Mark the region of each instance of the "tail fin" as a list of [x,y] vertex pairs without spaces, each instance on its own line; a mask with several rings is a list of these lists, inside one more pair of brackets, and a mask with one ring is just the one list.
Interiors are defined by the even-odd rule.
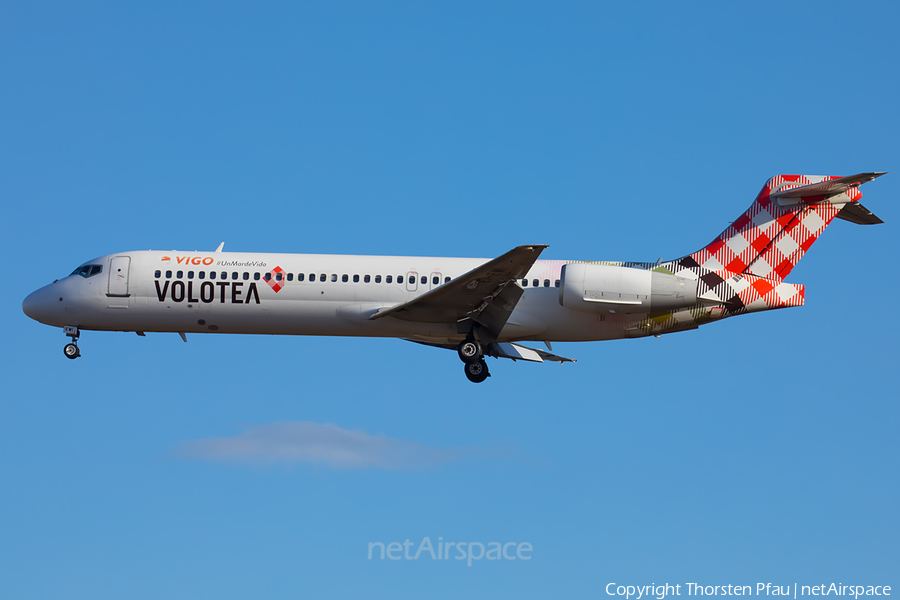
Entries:
[[682,266],[695,265],[711,271],[725,271],[737,274],[743,273],[780,282],[784,279],[828,225],[836,216],[859,224],[874,224],[882,221],[858,203],[862,195],[857,186],[881,176],[885,172],[871,172],[846,177],[826,176],[781,175],[770,179],[749,208],[710,244],[680,261]]

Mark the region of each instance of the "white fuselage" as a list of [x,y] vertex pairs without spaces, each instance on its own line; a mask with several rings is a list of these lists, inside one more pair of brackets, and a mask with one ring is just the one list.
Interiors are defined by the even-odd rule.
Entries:
[[[485,263],[490,259],[463,258],[244,253],[209,253],[138,251],[103,256],[84,265],[102,265],[102,272],[86,277],[75,273],[29,295],[23,306],[28,315],[48,325],[77,327],[84,330],[155,332],[269,334],[336,336],[397,337],[435,343],[455,343],[464,338],[453,323],[422,323],[393,318],[369,319],[377,310],[407,302]],[[580,312],[561,306],[558,283],[563,265],[569,261],[537,260],[528,273],[523,294],[497,341],[585,341],[633,337],[628,325],[648,315]]]

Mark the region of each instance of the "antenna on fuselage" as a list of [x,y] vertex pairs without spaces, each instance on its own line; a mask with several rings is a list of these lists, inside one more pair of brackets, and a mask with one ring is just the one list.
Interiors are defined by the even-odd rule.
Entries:
[[220,243],[214,252],[218,253],[221,252],[222,252],[224,245],[224,241]]

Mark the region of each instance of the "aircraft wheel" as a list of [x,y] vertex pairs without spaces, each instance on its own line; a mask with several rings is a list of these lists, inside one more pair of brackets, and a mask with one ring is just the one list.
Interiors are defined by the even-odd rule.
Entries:
[[474,363],[482,359],[483,353],[480,345],[475,339],[470,339],[468,340],[464,340],[458,347],[458,355],[463,362],[467,364]]
[[72,359],[78,358],[80,355],[80,351],[78,347],[73,343],[69,343],[64,348],[64,353],[67,358]]
[[483,359],[480,359],[475,362],[465,364],[465,373],[470,382],[476,383],[480,383],[486,380],[490,375],[487,365]]

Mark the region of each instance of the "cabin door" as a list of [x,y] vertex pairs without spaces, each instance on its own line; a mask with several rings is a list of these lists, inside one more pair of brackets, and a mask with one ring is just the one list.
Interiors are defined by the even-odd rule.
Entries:
[[126,256],[118,256],[111,259],[110,263],[108,287],[108,296],[121,297],[125,297],[129,296],[128,287],[128,279],[130,264],[130,257]]

